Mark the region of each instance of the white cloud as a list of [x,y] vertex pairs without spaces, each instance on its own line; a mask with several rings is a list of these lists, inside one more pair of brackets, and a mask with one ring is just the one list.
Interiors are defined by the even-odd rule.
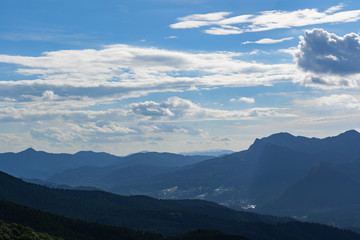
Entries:
[[331,7],[325,11],[325,13],[329,13],[330,14],[338,11],[342,9],[345,5],[342,3],[336,6]]
[[157,133],[168,133],[181,134],[195,136],[206,136],[210,135],[204,130],[199,128],[196,129],[188,127],[174,125],[166,123],[150,123],[144,122],[139,124],[139,125],[144,132]]
[[354,33],[347,34],[343,37],[340,37],[334,34],[329,33],[322,29],[305,30],[305,36],[300,38],[299,51],[296,55],[297,64],[304,70],[316,73],[347,74],[351,74],[360,73],[360,36]]
[[317,106],[321,107],[340,108],[344,108],[350,110],[360,110],[360,102],[358,99],[351,95],[345,94],[333,94],[333,95],[321,97],[313,100],[314,104]]
[[229,100],[232,102],[238,101],[242,102],[251,103],[249,104],[255,103],[255,99],[253,98],[244,97],[240,97],[236,99],[234,98]]
[[171,28],[183,29],[190,28],[198,28],[204,26],[213,25],[211,24],[214,20],[215,21],[223,20],[225,16],[226,16],[232,13],[230,12],[214,12],[216,13],[198,14],[194,14],[183,17],[181,17],[177,19],[179,22],[175,24],[170,25]]
[[172,35],[167,37],[165,38],[167,39],[177,39],[179,37]]
[[341,3],[340,5],[332,7],[322,12],[317,9],[302,9],[294,11],[279,11],[281,10],[265,11],[261,12],[255,15],[241,15],[233,17],[226,17],[232,13],[228,12],[218,12],[203,14],[195,14],[179,18],[177,23],[171,24],[170,27],[176,29],[181,29],[198,28],[208,26],[214,26],[204,31],[205,33],[219,35],[236,34],[240,34],[244,32],[253,32],[266,31],[275,29],[297,27],[328,23],[355,22],[360,19],[360,10],[344,11],[339,11],[345,6]]
[[31,135],[33,139],[39,140],[43,140],[48,141],[54,143],[64,143],[69,141],[71,139],[66,139],[66,138],[62,132],[58,129],[53,127],[52,128],[38,129],[32,129],[30,132]]
[[240,34],[244,32],[244,31],[238,28],[233,28],[225,27],[219,28],[221,27],[213,27],[211,28],[204,31],[204,32],[209,34],[216,35],[225,35],[236,34]]
[[267,38],[261,39],[257,41],[248,41],[241,43],[244,44],[248,44],[252,43],[259,44],[273,44],[294,39],[293,37],[289,37],[287,38],[277,39],[273,39]]
[[324,88],[335,88],[339,87],[348,88],[353,88],[358,86],[358,82],[360,79],[360,36],[354,33],[348,34],[342,37],[329,33],[322,29],[314,29],[312,30],[307,30],[304,37],[300,37],[300,42],[298,47],[298,51],[294,54],[295,60],[299,68],[306,73],[296,81],[308,86]]
[[59,95],[58,97],[53,91],[46,90],[48,91],[44,91],[42,95],[42,100],[45,101],[50,101],[59,99]]
[[350,118],[354,118],[354,116],[359,115],[360,105],[360,100],[358,96],[351,95],[349,94],[344,93],[340,94],[335,94],[313,98],[305,100],[301,100],[299,99],[293,102],[298,106],[300,106],[308,111],[316,111],[318,114],[326,116],[334,116],[338,115],[344,118],[348,117]]
[[[148,117],[151,119],[156,119],[170,121],[168,120],[187,121],[218,120],[237,120],[258,118],[265,117],[293,117],[296,115],[286,112],[286,109],[276,108],[253,108],[241,111],[235,110],[231,111],[227,110],[221,110],[201,107],[199,104],[196,104],[191,101],[177,97],[172,97],[161,103],[151,102],[144,102],[131,104],[131,112],[136,115]],[[239,98],[240,101],[245,101],[249,103],[252,103],[254,99],[250,98]]]
[[221,86],[245,86],[270,85],[279,82],[291,80],[294,68],[293,64],[266,64],[242,61],[237,58],[241,53],[227,52],[192,53],[154,48],[145,48],[126,45],[111,45],[99,50],[92,49],[76,50],[65,50],[46,52],[41,56],[35,57],[0,55],[0,62],[18,65],[17,73],[25,76],[32,75],[37,75],[39,79],[31,80],[7,81],[0,81],[0,95],[4,97],[11,97],[19,100],[22,96],[29,95],[41,97],[45,92],[48,94],[53,93],[57,100],[65,100],[71,98],[106,98],[121,99],[138,95],[144,95],[150,92],[173,91],[181,91],[189,89],[197,89]]

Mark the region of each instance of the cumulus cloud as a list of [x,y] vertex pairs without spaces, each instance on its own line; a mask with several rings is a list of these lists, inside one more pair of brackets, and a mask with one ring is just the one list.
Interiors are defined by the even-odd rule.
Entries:
[[342,37],[329,33],[322,29],[305,30],[305,35],[300,37],[300,42],[298,47],[298,51],[294,54],[295,60],[299,68],[307,73],[298,81],[309,86],[314,86],[326,88],[343,87],[356,87],[359,79],[360,71],[360,39],[359,35],[352,33],[346,35]]
[[293,38],[294,37],[290,37],[286,38],[278,39],[273,39],[267,38],[261,39],[257,41],[248,41],[241,43],[244,44],[252,44],[250,43],[259,44],[272,44],[279,43],[285,41],[292,40]]
[[360,19],[360,10],[345,11],[341,11],[344,6],[345,5],[342,4],[334,6],[322,12],[317,9],[302,9],[294,11],[282,11],[278,10],[268,11],[264,11],[257,14],[245,15],[241,15],[230,17],[231,12],[218,12],[203,14],[195,14],[183,17],[177,19],[178,22],[170,25],[171,28],[176,29],[184,29],[206,27],[211,27],[204,30],[205,33],[217,35],[240,34],[244,32],[253,32],[266,31],[275,29],[297,27],[328,23],[355,22]]
[[42,96],[42,100],[45,101],[51,101],[59,99],[59,95],[58,97],[53,91],[46,90],[48,91],[43,92]]
[[299,52],[295,55],[298,66],[306,71],[317,73],[346,74],[344,75],[351,74],[360,73],[360,36],[354,33],[347,34],[343,37],[340,37],[334,34],[329,33],[322,29],[314,29],[305,31],[305,36],[300,36]]

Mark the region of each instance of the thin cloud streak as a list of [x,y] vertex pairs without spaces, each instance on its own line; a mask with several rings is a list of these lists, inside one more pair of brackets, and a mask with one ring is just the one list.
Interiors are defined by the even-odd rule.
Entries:
[[294,37],[286,37],[288,38],[276,39],[266,38],[255,41],[247,41],[242,43],[243,45],[248,44],[272,44],[279,43],[290,40],[294,39]]
[[241,34],[245,32],[257,32],[296,27],[301,27],[319,24],[334,23],[357,22],[360,18],[360,10],[340,11],[344,6],[343,3],[328,9],[322,12],[317,9],[302,9],[294,11],[279,11],[281,10],[264,11],[257,14],[243,15],[232,17],[228,17],[232,12],[218,12],[203,14],[195,14],[178,18],[178,22],[170,25],[171,28],[176,29],[187,29],[205,27],[211,27],[202,32],[209,34],[218,35]]

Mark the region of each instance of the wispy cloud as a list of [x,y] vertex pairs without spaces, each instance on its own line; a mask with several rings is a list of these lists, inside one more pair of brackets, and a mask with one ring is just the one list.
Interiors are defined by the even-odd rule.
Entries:
[[167,36],[166,39],[177,39],[179,37],[172,35],[171,36]]
[[352,112],[354,110],[360,110],[360,100],[356,97],[352,95],[348,94],[332,94],[332,95],[315,98],[307,100],[299,100],[295,101],[295,103],[304,105],[313,108],[315,107],[319,109],[327,111],[331,110],[340,111],[348,111]]
[[[18,65],[17,73],[24,76],[25,80],[17,81],[0,81],[0,92],[2,97],[10,97],[18,100],[25,95],[41,96],[45,93],[61,99],[78,98],[106,98],[121,99],[138,95],[143,95],[151,92],[172,91],[181,91],[194,88],[198,89],[219,86],[245,86],[268,85],[284,81],[291,81],[295,66],[291,64],[266,64],[242,61],[237,58],[242,53],[228,52],[193,53],[153,48],[145,48],[126,45],[111,45],[99,50],[92,49],[76,50],[63,50],[44,53],[38,57],[0,55],[0,62]],[[37,76],[36,80],[26,80],[28,76]]]
[[[131,104],[131,110],[134,114],[148,117],[151,119],[174,120],[190,121],[213,120],[236,120],[257,118],[266,117],[295,117],[295,115],[291,113],[287,113],[287,109],[277,108],[251,108],[243,111],[233,110],[234,111],[205,108],[204,108],[197,104],[196,104],[189,100],[176,97],[170,97],[167,101],[159,103],[151,101]],[[244,101],[249,103],[253,103],[254,99],[250,98],[239,98],[239,101]]]
[[178,18],[178,22],[170,25],[171,28],[176,29],[185,29],[205,27],[211,27],[204,30],[205,33],[216,35],[240,34],[246,32],[255,32],[266,31],[276,29],[307,26],[319,24],[330,23],[355,22],[360,19],[360,10],[344,11],[340,10],[345,6],[341,3],[340,5],[334,6],[322,12],[317,9],[302,9],[294,11],[279,11],[281,10],[264,11],[257,14],[242,15],[230,17],[231,12],[219,12],[203,14],[195,14]]
[[289,38],[276,39],[266,38],[255,41],[248,41],[241,43],[244,44],[249,44],[253,43],[254,44],[272,44],[279,43],[290,40],[294,39],[294,37],[287,37]]

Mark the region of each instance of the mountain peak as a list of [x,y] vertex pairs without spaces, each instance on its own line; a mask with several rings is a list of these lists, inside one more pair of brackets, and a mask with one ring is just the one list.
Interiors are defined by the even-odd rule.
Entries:
[[281,133],[276,133],[271,135],[267,137],[262,138],[261,140],[264,140],[268,142],[273,142],[273,143],[277,142],[281,141],[280,142],[292,140],[296,138],[295,136],[287,132],[279,132]]
[[354,130],[350,130],[346,131],[343,133],[339,135],[354,136],[359,136],[360,134],[358,131]]
[[34,148],[30,147],[30,148],[25,149],[27,150],[22,151],[22,153],[32,153],[37,152]]

